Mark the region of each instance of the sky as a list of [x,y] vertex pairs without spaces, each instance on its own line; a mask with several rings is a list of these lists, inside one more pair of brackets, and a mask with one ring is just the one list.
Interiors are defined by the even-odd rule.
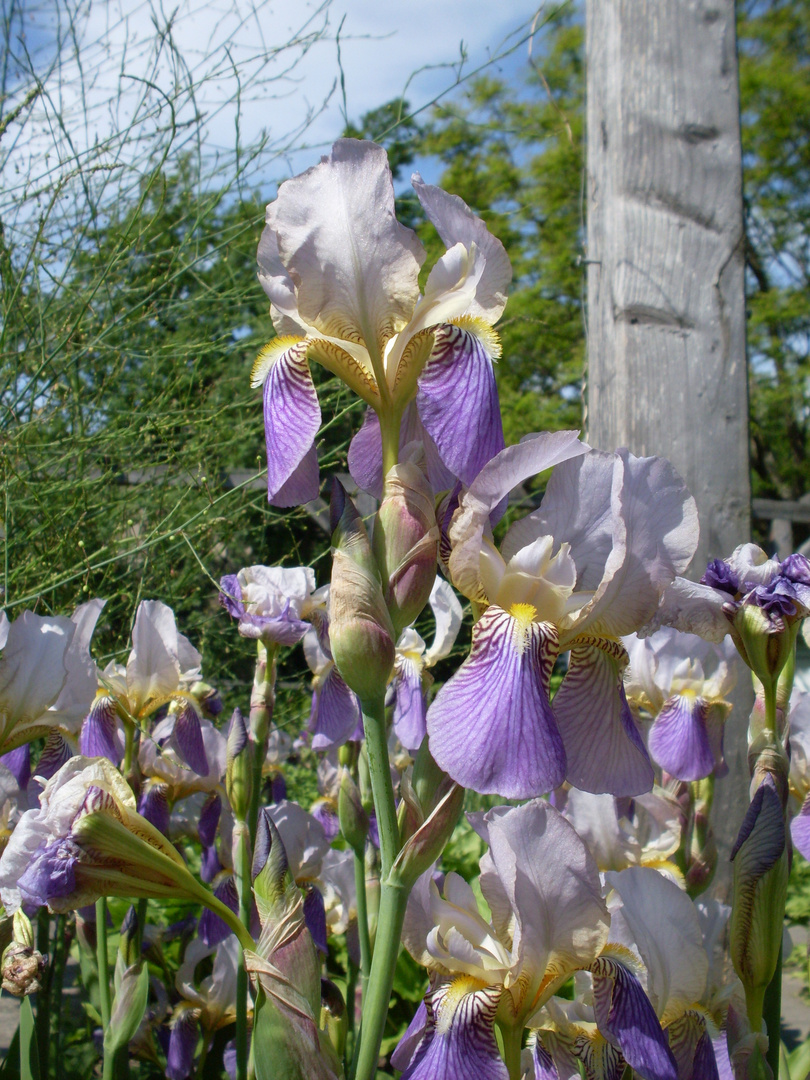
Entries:
[[[265,173],[275,181],[313,164],[343,128],[344,116],[357,121],[365,112],[405,93],[413,111],[424,107],[495,57],[502,57],[487,69],[512,78],[527,61],[528,37],[537,6],[518,0],[497,4],[487,0],[115,0],[28,0],[25,16],[11,33],[10,51],[19,61],[10,88],[21,96],[33,68],[47,92],[32,105],[24,127],[16,126],[5,142],[0,168],[6,175],[13,159],[18,177],[35,178],[45,186],[66,162],[92,163],[101,169],[146,168],[150,134],[174,126],[172,154],[183,148],[201,151],[227,168],[233,157],[238,125],[240,147],[248,148],[264,137],[264,147],[246,173],[253,183]],[[193,116],[204,116],[203,143],[198,145]],[[431,181],[430,163],[419,163]]]

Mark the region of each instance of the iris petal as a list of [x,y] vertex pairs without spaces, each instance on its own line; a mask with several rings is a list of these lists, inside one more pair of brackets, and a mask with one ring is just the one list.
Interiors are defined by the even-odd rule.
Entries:
[[501,991],[499,987],[486,987],[469,978],[461,977],[435,990],[426,1000],[428,1015],[428,1030],[401,1080],[508,1080],[508,1072],[499,1054],[494,1032],[494,1018]]
[[719,717],[709,702],[699,696],[675,694],[665,702],[650,731],[649,738],[649,749],[656,763],[673,776],[685,781],[695,781],[708,776],[715,770],[716,758],[713,743],[717,747],[722,761],[722,737],[723,709]]
[[622,690],[621,671],[626,661],[626,654],[620,643],[584,635],[573,643],[569,669],[554,699],[553,708],[561,731],[568,763],[567,779],[573,786],[588,792],[632,796],[651,790],[654,779],[653,768],[636,727]]
[[469,485],[488,461],[505,447],[491,354],[482,339],[474,333],[472,327],[448,324],[437,329],[433,352],[420,377],[416,401],[420,419],[436,445],[442,460],[449,470],[465,484]]
[[284,338],[275,340],[268,348],[274,349],[264,383],[264,415],[268,468],[268,499],[273,505],[286,506],[309,501],[318,496],[317,461],[313,459],[313,445],[321,420],[321,412],[306,356],[307,343],[299,339]]
[[487,610],[473,630],[471,653],[453,677],[442,687],[427,714],[427,726],[431,751],[438,764],[458,783],[483,793],[496,793],[508,798],[527,798],[550,791],[561,783],[565,773],[565,751],[548,699],[548,678],[557,653],[557,631],[550,624],[525,623],[494,605]]

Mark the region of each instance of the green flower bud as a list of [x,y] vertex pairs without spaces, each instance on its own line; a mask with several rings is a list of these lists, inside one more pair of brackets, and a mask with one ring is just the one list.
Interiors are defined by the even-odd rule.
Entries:
[[732,620],[733,636],[741,641],[743,648],[739,650],[753,672],[767,690],[773,690],[776,686],[781,672],[793,654],[800,621],[793,619],[786,619],[778,615],[768,613],[756,604],[743,603],[737,609]]
[[403,845],[391,871],[391,879],[410,887],[422,873],[432,865],[444,849],[457,824],[463,809],[465,790],[439,769],[429,753],[426,738],[418,753],[411,778],[404,774],[401,785],[402,797],[400,813],[400,823]]
[[435,514],[433,492],[422,470],[414,462],[404,462],[394,466],[386,476],[383,499],[375,519],[373,534],[373,548],[382,577],[385,598],[397,636],[418,617],[427,602],[435,579],[439,534]]
[[349,846],[353,849],[358,856],[362,857],[369,828],[369,818],[363,806],[359,791],[352,778],[351,774],[347,768],[342,768],[341,773],[338,800],[338,814],[341,832]]
[[761,1017],[764,992],[774,974],[782,946],[783,916],[789,870],[789,864],[783,808],[772,777],[766,776],[751,802],[732,853],[734,901],[730,923],[730,953],[734,968],[744,987],[749,1017]]
[[227,741],[226,790],[235,818],[240,821],[246,820],[251,800],[252,786],[252,775],[251,746],[245,721],[241,712],[237,707],[232,716]]
[[328,1035],[338,1059],[343,1057],[348,1029],[348,1013],[342,996],[336,985],[327,979],[321,978],[321,1007],[320,1026]]
[[333,501],[333,510],[341,510],[333,541],[333,561],[330,596],[330,644],[334,660],[345,682],[364,701],[376,698],[385,686],[392,671],[395,654],[395,632],[383,594],[379,574],[365,527],[356,510],[338,484],[339,494]]

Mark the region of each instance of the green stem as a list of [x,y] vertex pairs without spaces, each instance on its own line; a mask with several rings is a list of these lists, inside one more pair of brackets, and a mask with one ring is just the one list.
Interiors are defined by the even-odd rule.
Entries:
[[365,1002],[372,954],[369,931],[365,875],[365,861],[363,855],[354,852],[354,868],[356,895],[358,934],[361,960],[360,973],[362,1001]]
[[50,938],[51,918],[46,908],[41,908],[37,919],[37,950],[49,960],[37,997],[36,1022],[36,1034],[38,1057],[43,1074],[47,1077],[50,1042],[51,987],[54,963],[54,959],[51,953]]
[[776,681],[773,680],[768,683],[763,685],[763,695],[765,710],[765,722],[767,730],[775,737],[777,733],[777,688]]
[[409,890],[399,885],[382,883],[378,924],[366,998],[363,1003],[362,1023],[359,1035],[360,1043],[353,1080],[375,1080],[378,1059],[386,1022]]
[[372,790],[380,840],[381,864],[381,880],[385,883],[400,849],[400,836],[389,763],[384,700],[384,691],[375,700],[363,702],[363,720]]
[[[241,922],[246,926],[250,926],[252,897],[251,886],[251,857],[250,842],[247,825],[243,822],[237,822],[234,831],[234,846],[236,882],[239,901],[239,911]],[[243,957],[237,970],[236,1005],[236,1072],[237,1080],[247,1080],[248,1070],[248,1053],[247,1020],[249,987]]]
[[499,1025],[502,1042],[504,1062],[508,1071],[510,1080],[521,1080],[522,1075],[521,1060],[522,1027]]
[[258,816],[260,805],[264,762],[275,700],[276,662],[277,646],[272,643],[265,644],[260,639],[257,643],[257,658],[250,704],[249,725],[252,758],[251,762],[252,782],[250,804],[247,817],[251,846],[255,841]]
[[100,1009],[102,1020],[102,1026],[105,1032],[109,1027],[111,1015],[111,1007],[108,952],[107,943],[107,902],[105,897],[101,897],[96,902],[96,918],[97,958],[99,981]]
[[51,1026],[54,1030],[52,1041],[57,1076],[60,1071],[61,1016],[66,956],[68,948],[67,916],[62,914],[57,917],[54,942],[54,957],[50,992]]
[[125,777],[128,777],[132,767],[134,743],[135,725],[130,721],[124,721],[125,737],[125,748],[122,766],[122,772]]
[[399,448],[401,421],[401,414],[396,414],[389,416],[380,416],[382,443],[383,470],[383,478],[385,478],[392,467],[398,463],[399,457]]
[[771,981],[765,991],[762,1012],[763,1019],[765,1023],[769,1042],[766,1059],[773,1073],[774,1080],[778,1080],[779,1074],[780,1053],[781,999],[782,969],[782,951],[780,947],[775,971]]

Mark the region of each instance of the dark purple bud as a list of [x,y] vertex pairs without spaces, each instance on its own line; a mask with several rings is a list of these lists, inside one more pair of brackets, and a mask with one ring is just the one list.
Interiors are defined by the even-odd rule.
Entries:
[[285,800],[287,796],[287,789],[286,780],[282,772],[279,770],[273,773],[270,779],[270,801],[275,804]]
[[[212,948],[224,941],[232,931],[222,919],[206,908],[199,919],[197,930],[199,937],[207,947]],[[235,881],[232,875],[227,874],[214,889],[214,895],[234,913],[238,914],[239,906],[238,895]]]
[[202,731],[199,717],[195,709],[189,702],[185,702],[175,721],[171,740],[176,751],[183,761],[195,772],[200,776],[206,776],[209,771],[209,765],[202,737]]
[[315,886],[310,885],[305,894],[303,909],[306,924],[316,946],[324,954],[328,954],[326,919],[323,896]]
[[27,786],[31,776],[30,759],[30,743],[26,743],[0,757],[0,763],[12,773],[19,789],[24,790]]
[[727,563],[720,559],[711,559],[704,574],[700,579],[700,583],[735,596],[740,592],[740,583],[737,575]]
[[163,783],[158,782],[147,784],[142,791],[138,805],[138,812],[144,817],[159,831],[164,835],[168,836],[170,816],[168,800],[168,786]]
[[198,1039],[199,1022],[196,1010],[187,1008],[176,1014],[171,1029],[166,1067],[166,1075],[169,1080],[185,1080],[192,1072],[196,1047]]
[[796,615],[797,609],[795,599],[790,594],[793,590],[788,581],[781,582],[778,578],[766,585],[755,585],[746,595],[745,602],[760,607],[770,616],[790,617]]
[[117,717],[114,699],[107,695],[98,695],[82,725],[79,743],[80,754],[90,757],[106,757],[116,766],[121,758],[116,743]]
[[217,829],[220,818],[222,804],[220,796],[214,792],[206,800],[201,810],[198,828],[199,841],[205,846],[209,847],[214,844]]
[[36,768],[36,775],[49,780],[73,755],[73,751],[68,743],[57,730],[52,730],[47,737]]

